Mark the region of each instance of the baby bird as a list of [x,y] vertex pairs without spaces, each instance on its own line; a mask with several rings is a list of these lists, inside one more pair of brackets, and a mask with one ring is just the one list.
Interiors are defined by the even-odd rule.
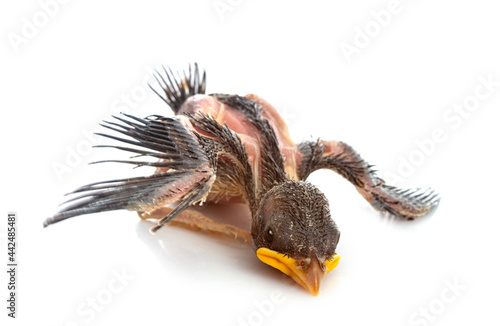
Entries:
[[[116,141],[119,145],[101,145],[96,147],[109,147],[136,154],[132,160],[108,160],[99,162],[117,162],[157,168],[152,175],[92,183],[75,190],[63,209],[44,222],[45,226],[79,215],[122,209],[137,211],[142,219],[159,219],[151,229],[153,233],[169,222],[241,238],[253,242],[258,258],[265,263],[285,273],[314,295],[318,294],[325,275],[337,266],[340,257],[336,252],[340,231],[330,215],[328,200],[320,190],[306,180],[311,173],[319,169],[329,169],[338,173],[354,185],[357,191],[377,210],[408,220],[424,215],[439,203],[439,196],[433,191],[403,190],[386,184],[352,147],[340,141],[306,141],[296,144],[291,140],[286,123],[274,107],[257,95],[251,94],[245,96],[221,94],[206,95],[206,73],[200,74],[199,67],[195,64],[181,75],[165,68],[154,75],[162,91],[151,88],[176,113],[175,118],[156,115],[140,118],[126,114],[114,118],[115,122],[104,122],[103,126],[117,134],[99,134]],[[216,222],[188,208],[205,202],[217,204],[243,202],[248,204],[251,212],[251,233],[231,225]]]

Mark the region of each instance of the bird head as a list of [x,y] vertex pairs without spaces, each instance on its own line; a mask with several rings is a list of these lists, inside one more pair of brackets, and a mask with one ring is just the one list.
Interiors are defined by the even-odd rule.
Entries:
[[262,196],[252,226],[252,237],[257,250],[257,255],[260,260],[291,277],[314,295],[318,294],[321,283],[327,273],[337,266],[340,257],[335,251],[340,235],[339,229],[331,218],[328,201],[322,192],[310,183],[303,181],[286,181],[275,186]]

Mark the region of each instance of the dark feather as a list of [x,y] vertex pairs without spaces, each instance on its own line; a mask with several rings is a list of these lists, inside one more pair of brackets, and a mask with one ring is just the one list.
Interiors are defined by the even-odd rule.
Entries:
[[[47,219],[44,224],[46,226],[74,216],[104,211],[123,209],[139,211],[143,211],[174,200],[185,191],[177,211],[186,205],[182,200],[188,200],[188,206],[205,196],[211,187],[204,185],[215,172],[211,165],[211,161],[195,135],[189,132],[178,119],[158,116],[153,116],[142,119],[130,115],[124,114],[127,119],[115,117],[120,123],[108,122],[103,125],[107,128],[122,134],[129,138],[124,138],[106,134],[101,135],[137,147],[108,146],[138,154],[141,157],[148,156],[161,159],[154,162],[135,160],[106,160],[93,163],[108,162],[114,162],[132,164],[138,166],[151,166],[168,170],[164,172],[156,173],[150,176],[106,181],[94,183],[76,189],[71,195],[79,194],[66,202],[67,206],[51,218]],[[173,185],[182,178],[188,186],[190,181],[204,176],[189,189],[176,189]],[[104,145],[97,147],[109,147]]]
[[196,62],[194,65],[194,74],[190,64],[187,76],[185,72],[183,72],[183,78],[178,73],[176,77],[171,69],[163,67],[163,74],[158,71],[153,75],[159,85],[164,93],[164,97],[150,85],[149,85],[152,90],[169,105],[176,115],[182,105],[188,97],[198,94],[205,94],[206,84],[206,75],[205,70],[200,78],[200,75],[198,66]]
[[285,170],[285,163],[280,149],[278,140],[275,133],[268,120],[263,118],[261,115],[262,108],[256,103],[248,98],[236,95],[213,94],[220,101],[231,106],[244,114],[247,120],[254,125],[259,132],[257,136],[260,143],[261,157],[259,178],[257,187],[259,190],[258,196],[261,197],[276,185],[289,180]]

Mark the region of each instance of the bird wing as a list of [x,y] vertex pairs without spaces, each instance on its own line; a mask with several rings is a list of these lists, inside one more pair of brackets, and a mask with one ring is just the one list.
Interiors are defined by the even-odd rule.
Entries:
[[177,206],[165,217],[159,221],[154,231],[171,220],[181,212],[193,204],[204,201],[212,186],[217,174],[217,160],[223,156],[226,161],[234,163],[233,171],[236,176],[231,180],[238,186],[243,187],[245,195],[248,191],[251,198],[254,191],[252,183],[246,182],[245,173],[250,173],[249,181],[253,179],[245,151],[241,152],[242,143],[237,136],[208,116],[199,115],[187,117],[183,116],[177,117],[150,116],[144,119],[125,114],[125,118],[115,117],[118,122],[105,122],[102,126],[122,135],[99,134],[103,136],[131,146],[103,145],[97,147],[109,147],[137,154],[133,160],[107,160],[94,163],[113,162],[131,164],[139,166],[152,166],[157,168],[155,173],[149,176],[104,181],[85,185],[69,194],[73,197],[66,202],[63,209],[44,222],[45,226],[79,215],[123,209],[147,212],[175,202]]
[[373,166],[368,164],[351,146],[339,141],[323,141],[319,140],[315,142],[308,141],[300,143],[296,145],[298,152],[297,167],[297,174],[300,180],[305,180],[313,172],[319,169],[329,169],[335,171],[353,184],[361,195],[376,209],[380,211],[387,212],[397,217],[410,220],[416,217],[424,215],[439,203],[439,196],[431,189],[424,190],[416,189],[401,189],[387,184],[380,178],[376,174]]

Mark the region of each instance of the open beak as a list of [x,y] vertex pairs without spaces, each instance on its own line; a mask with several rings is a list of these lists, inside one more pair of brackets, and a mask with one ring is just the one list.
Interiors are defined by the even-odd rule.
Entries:
[[302,261],[298,262],[294,259],[267,248],[259,248],[257,251],[258,258],[263,262],[279,270],[294,279],[298,283],[309,291],[315,296],[319,294],[320,286],[326,274],[335,268],[338,264],[340,257],[338,254],[334,254],[331,259],[321,263],[316,257],[310,260],[309,264],[302,264],[305,266],[301,266]]

